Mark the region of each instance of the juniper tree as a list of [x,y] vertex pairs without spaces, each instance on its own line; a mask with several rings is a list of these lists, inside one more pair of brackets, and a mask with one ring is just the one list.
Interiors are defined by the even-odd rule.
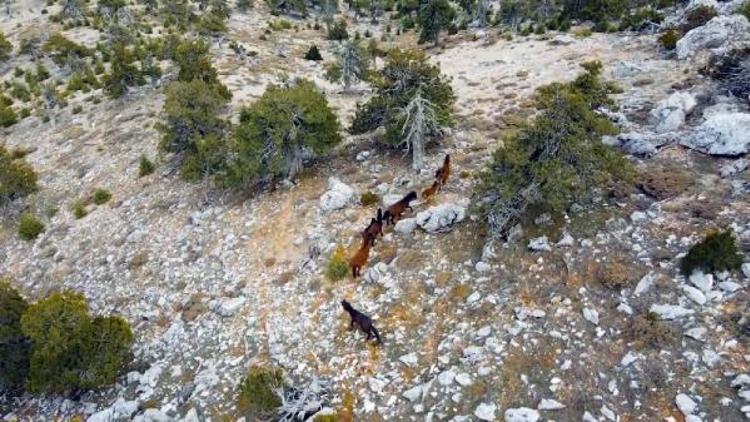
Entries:
[[436,46],[439,45],[439,37],[440,31],[447,28],[456,17],[456,12],[447,0],[430,0],[420,8],[419,21],[422,30],[420,34],[420,42],[432,41]]
[[368,51],[356,40],[351,40],[346,42],[339,48],[337,61],[327,66],[326,73],[326,78],[334,82],[341,82],[345,90],[349,90],[353,82],[366,80],[370,67],[370,56]]
[[[38,190],[37,181],[38,177],[32,166],[27,163],[23,158],[16,158],[0,143],[0,205],[28,195]],[[0,109],[2,106],[2,100],[0,97]]]
[[28,354],[31,344],[23,334],[21,327],[21,318],[28,306],[27,302],[7,280],[0,278],[0,385],[5,385],[10,392],[20,391],[24,386],[29,367],[29,359]]
[[[389,51],[386,63],[379,71],[372,73],[369,79],[375,88],[375,94],[367,103],[358,104],[350,130],[352,134],[362,134],[382,127],[386,128],[385,141],[394,146],[409,147],[404,138],[405,110],[410,110],[409,105],[417,98],[422,98],[412,104],[411,111],[416,104],[429,105],[425,110],[429,109],[431,128],[450,126],[452,122],[453,103],[455,98],[448,80],[442,76],[438,67],[430,63],[424,53],[416,51],[402,51],[397,49]],[[434,135],[440,134],[437,129],[424,132]]]
[[481,198],[479,208],[486,217],[493,236],[502,236],[532,208],[537,212],[561,213],[573,202],[582,200],[607,183],[614,181],[627,181],[631,175],[631,168],[620,152],[601,143],[602,136],[616,134],[616,128],[607,118],[598,112],[601,108],[613,108],[615,104],[609,95],[617,91],[614,85],[601,81],[601,62],[591,62],[583,65],[586,72],[570,83],[556,83],[540,88],[537,93],[536,104],[541,113],[515,133],[505,138],[503,145],[493,153],[491,162],[483,173],[478,190]]
[[325,97],[312,81],[298,80],[288,86],[269,86],[259,100],[241,111],[239,124],[235,129],[230,142],[230,158],[224,182],[229,186],[249,186],[259,182],[276,178],[285,178],[293,180],[303,167],[304,160],[325,154],[341,142],[340,129],[337,118],[329,107]]
[[139,68],[134,64],[135,58],[132,52],[122,43],[118,43],[113,46],[111,61],[111,70],[109,74],[104,77],[104,89],[111,98],[116,98],[120,97],[126,93],[128,87],[145,84],[145,80]]

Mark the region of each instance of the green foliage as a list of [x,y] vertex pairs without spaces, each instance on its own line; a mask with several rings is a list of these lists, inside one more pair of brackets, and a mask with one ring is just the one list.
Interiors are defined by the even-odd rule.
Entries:
[[341,82],[347,90],[350,88],[351,84],[357,80],[367,80],[370,74],[371,58],[371,53],[361,45],[360,41],[352,40],[344,43],[340,46],[337,52],[337,60],[326,65],[326,71],[325,75],[326,79],[335,82]]
[[93,202],[98,205],[101,205],[107,202],[112,198],[112,194],[107,189],[99,188],[94,191],[92,198]]
[[219,93],[226,100],[230,99],[231,95],[227,88],[219,82],[217,71],[213,68],[209,54],[209,47],[207,43],[200,39],[184,40],[177,45],[174,52],[174,60],[179,65],[178,81],[189,82],[195,80],[200,80],[207,84],[212,85],[212,89]]
[[307,52],[304,57],[306,60],[317,61],[323,60],[323,59],[317,46],[316,45],[312,45]]
[[689,276],[696,268],[711,273],[739,269],[742,263],[742,258],[738,251],[735,237],[731,230],[721,232],[717,231],[709,233],[702,241],[694,245],[688,252],[681,262],[681,270],[684,275]]
[[324,155],[341,142],[340,127],[336,116],[329,107],[325,97],[311,81],[299,80],[288,86],[269,86],[259,100],[241,111],[239,125],[235,128],[230,144],[231,158],[225,176],[225,183],[234,186],[245,186],[254,184],[260,181],[279,177],[294,178],[302,168],[305,158]]
[[239,387],[238,407],[243,414],[248,413],[255,415],[268,415],[281,405],[281,401],[274,390],[278,388],[282,388],[284,384],[282,370],[274,367],[262,367],[256,366],[251,368]]
[[750,20],[750,0],[748,0],[743,3],[740,6],[735,12],[744,16],[749,20]]
[[613,181],[626,181],[632,178],[632,168],[620,152],[601,143],[602,136],[617,134],[617,128],[606,118],[595,111],[601,107],[614,108],[615,104],[609,95],[618,91],[612,84],[600,81],[602,66],[600,62],[589,62],[582,65],[586,72],[570,83],[555,83],[538,89],[535,101],[540,113],[517,132],[505,138],[502,147],[493,152],[492,161],[483,173],[478,191],[482,199],[479,208],[487,217],[494,234],[502,234],[530,208],[539,213],[544,212],[558,213],[564,211],[571,203],[585,199],[600,187]]
[[419,42],[433,41],[437,46],[439,43],[439,34],[442,29],[448,28],[456,17],[456,12],[447,0],[429,0],[421,9],[419,15],[419,23],[422,28],[420,35]]
[[251,8],[253,7],[253,1],[251,0],[237,0],[236,5],[237,9],[241,12],[246,12]]
[[349,35],[346,28],[346,22],[343,20],[339,20],[329,26],[328,31],[327,37],[329,40],[340,41],[348,39]]
[[88,213],[85,202],[80,200],[74,203],[72,209],[73,214],[76,219],[80,219],[86,216]]
[[326,267],[326,278],[330,281],[338,281],[344,279],[349,273],[349,267],[344,248],[342,246],[338,246],[332,255]]
[[313,422],[339,422],[339,417],[335,414],[329,414],[327,415],[318,415],[314,418]]
[[292,28],[292,23],[285,19],[273,19],[268,22],[268,26],[270,30],[275,31],[277,31],[288,30]]
[[23,334],[21,327],[21,317],[29,305],[12,286],[9,281],[0,278],[0,384],[7,386],[12,391],[17,391],[23,388],[28,371],[29,366],[28,353],[30,345]]
[[29,213],[25,213],[20,216],[18,231],[19,236],[24,240],[29,241],[33,240],[45,231],[45,225],[32,214]]
[[379,202],[380,198],[376,193],[369,191],[362,193],[360,197],[360,204],[366,207],[369,206],[373,205]]
[[37,181],[38,177],[33,168],[21,157],[16,157],[0,143],[0,205],[2,205],[7,201],[12,201],[18,198],[26,196],[34,192],[38,189]]
[[685,22],[682,27],[683,32],[687,32],[695,28],[705,25],[709,21],[718,15],[717,11],[714,7],[706,5],[700,5],[690,9],[685,16]]
[[620,23],[620,29],[621,31],[630,29],[631,30],[639,31],[645,29],[650,25],[655,25],[659,24],[664,20],[664,16],[652,7],[643,7],[630,11],[629,13],[625,13]]
[[133,52],[128,49],[124,43],[117,43],[113,45],[110,59],[111,65],[110,73],[104,76],[104,89],[111,98],[118,98],[124,95],[127,91],[128,87],[145,84],[145,80],[142,73],[139,68],[135,66],[134,62],[136,58]]
[[188,82],[175,81],[166,88],[166,98],[163,109],[164,122],[157,127],[162,133],[160,148],[166,152],[184,153],[182,172],[184,177],[191,180],[216,172],[225,160],[225,147],[224,136],[229,124],[218,116],[227,103],[226,88],[216,83],[210,84],[201,79],[195,79]]
[[404,117],[400,111],[405,108],[419,89],[423,97],[432,104],[438,124],[449,127],[452,123],[453,104],[455,97],[449,82],[440,72],[438,67],[430,63],[424,53],[417,51],[405,51],[394,49],[389,52],[384,67],[371,75],[370,79],[376,91],[374,96],[365,104],[358,104],[350,130],[354,134],[363,134],[382,126],[386,127],[386,141],[394,146],[402,145]]
[[88,56],[91,54],[90,50],[68,39],[59,33],[52,34],[43,47],[43,51],[49,53],[53,62],[59,66],[64,66],[71,63],[71,58],[83,58]]
[[678,33],[675,30],[671,29],[659,36],[658,40],[662,47],[667,50],[675,50],[677,42],[680,38]]
[[155,164],[144,155],[142,155],[139,162],[139,177],[143,177],[152,174],[155,170]]
[[127,359],[133,336],[127,322],[118,317],[90,317],[85,298],[81,295],[71,292],[53,293],[49,298],[28,307],[21,319],[21,326],[24,334],[31,342],[30,367],[27,385],[31,392],[67,393],[85,389],[94,389],[114,382],[119,371]]
[[7,40],[4,34],[0,31],[0,62],[4,62],[9,58],[13,48],[12,44]]
[[[0,94],[0,127],[7,127],[11,126],[17,122],[18,118],[13,108],[8,104],[2,101],[2,94]],[[0,186],[0,192],[4,189]]]

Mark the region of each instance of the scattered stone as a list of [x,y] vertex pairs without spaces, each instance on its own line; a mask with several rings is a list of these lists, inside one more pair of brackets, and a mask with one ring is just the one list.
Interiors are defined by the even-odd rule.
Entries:
[[395,224],[394,228],[395,232],[402,234],[410,234],[416,229],[417,225],[417,218],[406,218],[401,220],[400,220]]
[[590,308],[583,308],[582,312],[583,314],[584,319],[595,325],[599,325],[599,315],[597,310]]
[[519,408],[515,408],[507,409],[504,413],[505,422],[536,422],[540,419],[540,415],[538,411],[534,409],[523,407]]
[[545,399],[543,398],[539,404],[537,408],[539,410],[558,410],[563,409],[567,406],[555,400],[551,399]]
[[724,281],[719,283],[718,282],[718,287],[723,291],[727,292],[728,293],[733,293],[742,289],[741,285],[735,282],[731,281]]
[[678,408],[683,414],[686,417],[694,413],[697,408],[697,405],[690,397],[683,393],[679,393],[675,398],[675,402]]
[[689,276],[688,281],[703,292],[707,292],[711,291],[713,287],[714,281],[713,275],[709,274],[704,274],[701,270],[696,270]]
[[634,294],[637,296],[647,292],[653,285],[655,280],[653,279],[655,278],[653,272],[650,272],[643,276],[637,284],[634,290]]
[[651,113],[656,120],[656,129],[657,133],[671,132],[680,128],[685,122],[686,117],[693,111],[697,104],[697,100],[693,94],[686,92],[676,92],[671,95],[657,104],[656,108]]
[[495,421],[496,404],[490,404],[483,402],[478,405],[474,412],[474,416],[483,421]]
[[235,298],[224,299],[219,302],[215,308],[215,312],[219,315],[223,317],[229,317],[235,315],[239,310],[245,303],[247,299],[243,296]]
[[423,388],[422,385],[418,385],[408,390],[403,393],[403,396],[411,402],[415,402],[417,400],[421,397]]
[[450,231],[454,225],[464,220],[466,213],[466,206],[459,203],[450,203],[431,207],[425,211],[418,213],[416,217],[416,224],[429,233],[434,233]]
[[728,178],[734,176],[743,172],[750,167],[750,161],[744,158],[742,158],[733,161],[721,167],[720,171],[720,175],[724,178]]
[[630,351],[626,354],[625,354],[621,360],[620,364],[623,368],[628,366],[639,359],[639,356],[635,353],[631,351]]
[[561,247],[571,247],[575,245],[575,240],[572,235],[568,234],[570,233],[565,232],[562,237],[556,244],[556,246]]
[[750,279],[750,262],[746,263],[743,263],[741,267],[741,270],[746,279]]
[[709,155],[726,156],[738,156],[750,152],[750,139],[747,135],[750,131],[750,113],[726,113],[711,115],[705,122],[688,133],[680,143],[687,147]]
[[530,240],[528,247],[529,250],[538,252],[545,251],[551,251],[551,247],[547,236],[542,236],[537,238]]
[[661,304],[654,304],[650,307],[650,311],[658,315],[665,320],[671,320],[694,314],[694,310],[687,309],[677,305]]
[[488,272],[491,270],[491,266],[483,261],[479,261],[475,264],[475,268],[477,272],[484,273]]
[[683,59],[690,57],[705,49],[716,49],[730,42],[740,42],[743,40],[747,40],[750,34],[750,23],[744,16],[738,15],[732,15],[730,16],[718,16],[713,18],[705,25],[693,29],[686,33],[677,43],[676,47],[677,57]]
[[451,369],[444,371],[438,375],[438,381],[440,385],[445,386],[451,385],[454,382],[456,375]]
[[472,384],[472,380],[469,374],[467,373],[460,373],[456,375],[455,380],[459,385],[464,386],[468,386]]
[[564,46],[572,44],[576,42],[577,41],[574,37],[567,34],[559,34],[561,35],[556,35],[553,39],[549,41],[549,44],[555,46]]
[[707,301],[706,296],[698,289],[694,287],[687,285],[682,285],[681,287],[686,296],[690,299],[696,303],[700,305],[705,305]]
[[354,195],[354,190],[348,185],[342,182],[338,178],[332,177],[328,181],[328,190],[320,197],[320,207],[322,211],[327,212],[343,208],[351,201]]
[[416,353],[415,352],[411,352],[411,353],[404,355],[399,358],[399,362],[400,361],[404,364],[411,367],[416,366],[418,362],[418,358]]
[[685,336],[692,338],[699,341],[705,341],[705,335],[707,331],[706,328],[702,327],[696,327],[691,329],[690,329],[685,332]]

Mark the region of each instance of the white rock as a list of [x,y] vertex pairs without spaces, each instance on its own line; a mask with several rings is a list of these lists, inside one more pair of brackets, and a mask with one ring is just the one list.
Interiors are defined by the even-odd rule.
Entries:
[[215,312],[219,315],[223,317],[229,317],[235,315],[245,303],[247,299],[243,296],[235,298],[229,298],[221,300],[217,306]]
[[732,162],[722,166],[720,169],[720,175],[725,178],[731,177],[740,173],[741,173],[750,167],[750,162],[746,159],[743,158],[732,161]]
[[488,272],[491,270],[491,266],[483,261],[479,261],[475,264],[475,268],[477,272],[484,273]]
[[519,408],[515,408],[507,409],[504,413],[505,422],[536,422],[540,419],[540,415],[538,411],[534,409],[523,407]]
[[689,276],[688,281],[703,292],[708,292],[713,289],[714,279],[712,274],[704,274],[701,270],[696,270]]
[[354,195],[354,190],[350,186],[345,184],[335,177],[330,177],[328,181],[328,190],[320,197],[320,207],[322,211],[327,212],[343,208],[351,201]]
[[[173,418],[171,418],[161,411],[153,408],[150,408],[145,410],[145,411],[141,416],[143,422],[171,422]],[[135,421],[138,421],[139,417],[136,417]]]
[[607,405],[602,405],[601,409],[600,407],[600,412],[608,419],[613,422],[617,420],[617,416],[614,411],[613,411],[606,406]]
[[676,92],[658,103],[651,113],[656,121],[656,129],[657,133],[663,133],[675,131],[683,125],[687,116],[693,111],[697,104],[697,100],[693,94],[685,92]]
[[641,280],[637,284],[634,290],[634,295],[640,295],[646,292],[653,286],[654,282],[654,275],[651,271],[641,278]]
[[597,310],[590,308],[583,308],[582,312],[583,314],[584,319],[595,325],[599,325],[599,315]]
[[616,309],[619,311],[628,315],[632,315],[633,314],[633,310],[631,306],[626,303],[622,302],[624,303],[620,303]]
[[464,220],[466,213],[466,207],[457,203],[450,203],[446,204],[441,204],[430,208],[417,214],[416,219],[416,224],[428,233],[433,233],[449,231],[456,224]]
[[631,351],[630,351],[626,354],[625,354],[621,360],[620,364],[623,368],[628,366],[639,359],[639,355]]
[[460,373],[456,375],[455,380],[459,385],[464,386],[468,386],[472,384],[472,380],[469,374],[467,373]]
[[745,277],[745,278],[750,279],[750,262],[746,263],[743,263],[741,267],[741,270]]
[[729,42],[736,42],[748,39],[750,32],[750,23],[744,16],[738,15],[730,16],[717,16],[710,20],[706,25],[692,29],[687,33],[677,42],[676,49],[677,55],[679,59],[684,59],[693,55],[704,49],[715,49],[723,46]]
[[562,45],[563,46],[569,45],[574,43],[577,41],[574,37],[567,34],[559,34],[561,35],[556,35],[553,39],[549,41],[549,44],[558,46]]
[[748,374],[738,374],[732,381],[730,385],[730,386],[735,388],[738,387],[744,387],[750,385],[750,375]]
[[731,281],[724,281],[719,283],[718,282],[718,287],[723,291],[729,293],[733,293],[743,288],[742,287],[741,285],[735,282]]
[[686,417],[691,414],[693,414],[697,408],[697,404],[687,395],[683,393],[679,393],[675,398],[675,402],[678,408]]
[[451,385],[454,381],[456,376],[455,372],[449,369],[442,372],[438,375],[438,381],[440,385],[445,386]]
[[714,351],[709,349],[704,349],[702,354],[701,359],[709,368],[715,367],[721,360],[720,355]]
[[197,410],[195,408],[191,408],[187,413],[184,418],[181,419],[180,422],[201,422],[200,418],[199,418]]
[[483,402],[478,405],[474,412],[474,416],[476,416],[479,420],[486,421],[495,421],[496,404],[490,404]]
[[658,315],[665,320],[670,320],[686,316],[691,315],[695,312],[691,309],[687,309],[677,305],[661,304],[654,304],[650,307],[650,311]]
[[562,237],[557,243],[556,246],[561,247],[570,247],[574,246],[575,242],[575,240],[572,235],[568,234],[570,233],[565,232]]
[[563,409],[567,406],[555,400],[551,399],[547,399],[543,398],[540,402],[537,408],[539,410],[558,410]]
[[644,71],[643,67],[635,63],[628,61],[621,61],[616,63],[612,71],[613,76],[617,79],[627,78],[639,75]]
[[694,287],[687,285],[682,285],[681,287],[686,296],[690,299],[696,303],[700,305],[704,305],[707,301],[706,296],[698,289]]
[[404,234],[411,234],[415,230],[417,226],[417,222],[416,218],[406,218],[401,220],[400,220],[395,224],[394,229],[397,233]]
[[706,328],[702,327],[697,327],[689,329],[685,332],[685,336],[692,338],[699,341],[705,341],[705,335],[707,331]]
[[750,152],[750,117],[749,113],[728,113],[713,115],[707,118],[705,122],[687,134],[680,142],[684,146],[706,154],[724,156],[736,156]]
[[547,236],[543,236],[530,240],[528,245],[528,249],[534,251],[550,251],[551,247]]
[[418,362],[418,358],[416,353],[414,352],[408,354],[400,356],[399,360],[406,365],[412,367],[410,366],[415,366]]
[[423,389],[422,385],[418,385],[408,390],[403,393],[403,396],[411,402],[414,402],[420,398],[422,394],[422,389]]

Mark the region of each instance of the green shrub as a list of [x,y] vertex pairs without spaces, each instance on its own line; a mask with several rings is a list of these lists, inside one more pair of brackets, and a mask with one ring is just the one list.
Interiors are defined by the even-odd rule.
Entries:
[[213,174],[223,166],[226,156],[224,136],[229,124],[218,116],[227,103],[227,97],[222,93],[226,88],[216,83],[210,84],[200,79],[195,79],[188,82],[175,81],[166,87],[166,99],[163,107],[164,121],[156,127],[163,133],[159,148],[168,152],[183,153],[182,174],[187,180],[195,180],[205,175]]
[[77,105],[75,106],[74,106],[71,112],[73,113],[71,114],[80,114],[83,110],[83,109],[82,105]]
[[620,27],[619,29],[623,31],[628,29],[638,31],[646,29],[651,25],[659,24],[663,21],[664,16],[652,7],[641,7],[624,15],[620,23]]
[[251,186],[264,180],[283,178],[294,179],[304,166],[304,157],[324,155],[341,142],[340,127],[336,116],[328,106],[325,96],[312,82],[305,80],[298,80],[287,86],[269,86],[259,100],[241,111],[239,122],[235,129],[229,145],[230,157],[223,180],[227,185],[241,187]]
[[251,368],[239,387],[238,407],[243,414],[250,414],[256,416],[273,414],[271,413],[282,404],[274,389],[283,387],[283,374],[280,368],[269,367],[271,368],[255,366]]
[[144,73],[133,63],[137,60],[135,53],[126,47],[125,43],[117,43],[112,47],[110,73],[103,76],[104,88],[110,98],[118,98],[124,95],[129,87],[137,86],[145,84]]
[[273,31],[278,31],[287,30],[292,28],[292,26],[290,22],[284,19],[275,19],[268,22],[268,27]]
[[379,202],[380,198],[376,193],[369,191],[362,194],[361,193],[360,201],[361,205],[366,206],[370,206],[375,204]]
[[349,267],[345,250],[342,246],[338,246],[331,256],[326,268],[326,278],[330,281],[338,281],[345,278],[349,273]]
[[20,295],[11,285],[9,281],[0,278],[0,384],[7,386],[13,392],[23,389],[28,372],[29,364],[28,353],[30,344],[25,337],[21,329],[21,318],[28,306],[27,302]]
[[13,48],[12,44],[7,40],[4,34],[0,31],[0,62],[4,62],[9,58]]
[[420,33],[419,43],[430,41],[437,45],[439,44],[439,35],[441,30],[448,29],[453,21],[456,17],[456,13],[454,9],[447,0],[429,0],[420,9],[418,17],[419,23],[422,29]]
[[680,38],[678,33],[674,30],[671,29],[661,35],[658,40],[662,47],[667,50],[675,50],[677,42]]
[[152,174],[155,170],[155,164],[144,155],[142,155],[139,162],[139,177],[143,177]]
[[19,235],[23,240],[30,241],[34,239],[38,236],[45,231],[45,225],[32,214],[28,213],[25,213],[20,216],[18,231]]
[[59,33],[52,34],[43,47],[43,51],[50,53],[52,59],[57,65],[62,67],[70,62],[71,57],[83,58],[91,54],[90,50],[68,39]]
[[694,7],[688,11],[685,16],[685,21],[683,24],[682,29],[685,33],[693,29],[704,25],[719,14],[714,7],[706,5],[700,5],[695,7]]
[[735,12],[744,16],[749,20],[750,20],[750,0],[748,0],[743,3],[740,6]]
[[[3,96],[0,93],[0,127],[7,127],[11,126],[17,122],[18,118],[13,108],[8,104],[2,101]],[[2,188],[0,185],[0,191]]]
[[207,43],[200,39],[191,40],[187,39],[181,42],[175,47],[174,54],[174,59],[179,67],[178,80],[184,82],[189,82],[195,80],[200,80],[213,87],[221,96],[227,100],[231,98],[231,94],[226,87],[221,84],[218,79],[218,73],[211,63],[211,58],[209,54],[209,47]]
[[709,233],[703,240],[692,247],[687,254],[681,261],[681,270],[684,275],[689,276],[696,268],[710,273],[739,269],[742,263],[742,258],[739,253],[734,235],[731,230],[721,232],[717,231]]
[[323,60],[323,59],[317,46],[316,45],[312,45],[307,52],[304,57],[306,60],[315,61],[319,61]]
[[586,72],[570,83],[553,83],[538,90],[535,100],[540,113],[517,132],[506,137],[502,146],[494,152],[490,164],[481,175],[479,211],[486,216],[493,235],[502,235],[531,208],[536,212],[561,213],[572,204],[585,199],[599,188],[609,183],[629,181],[632,177],[632,167],[620,152],[601,143],[602,135],[614,135],[618,131],[612,122],[597,112],[600,107],[614,108],[615,104],[609,95],[618,91],[614,85],[601,81],[601,62],[589,62],[582,65]]
[[38,189],[37,183],[38,177],[33,168],[22,158],[13,156],[4,146],[0,144],[0,205],[8,201],[12,201],[18,198],[26,196],[34,192]]
[[330,25],[327,36],[329,40],[341,41],[349,38],[349,36],[346,27],[346,21],[340,20]]
[[111,199],[112,195],[108,190],[101,188],[97,188],[99,189],[96,189],[92,196],[92,199],[95,204],[100,205],[101,205],[107,202]]
[[76,219],[80,219],[86,216],[88,213],[85,202],[80,200],[75,202],[72,208],[72,210],[73,214]]
[[113,382],[129,355],[129,350],[133,337],[130,327],[123,319],[113,316],[92,318],[89,313],[85,298],[79,294],[71,292],[53,293],[50,297],[28,307],[21,319],[21,326],[24,334],[31,342],[30,366],[27,387],[33,392],[66,393],[87,389],[94,389]]

